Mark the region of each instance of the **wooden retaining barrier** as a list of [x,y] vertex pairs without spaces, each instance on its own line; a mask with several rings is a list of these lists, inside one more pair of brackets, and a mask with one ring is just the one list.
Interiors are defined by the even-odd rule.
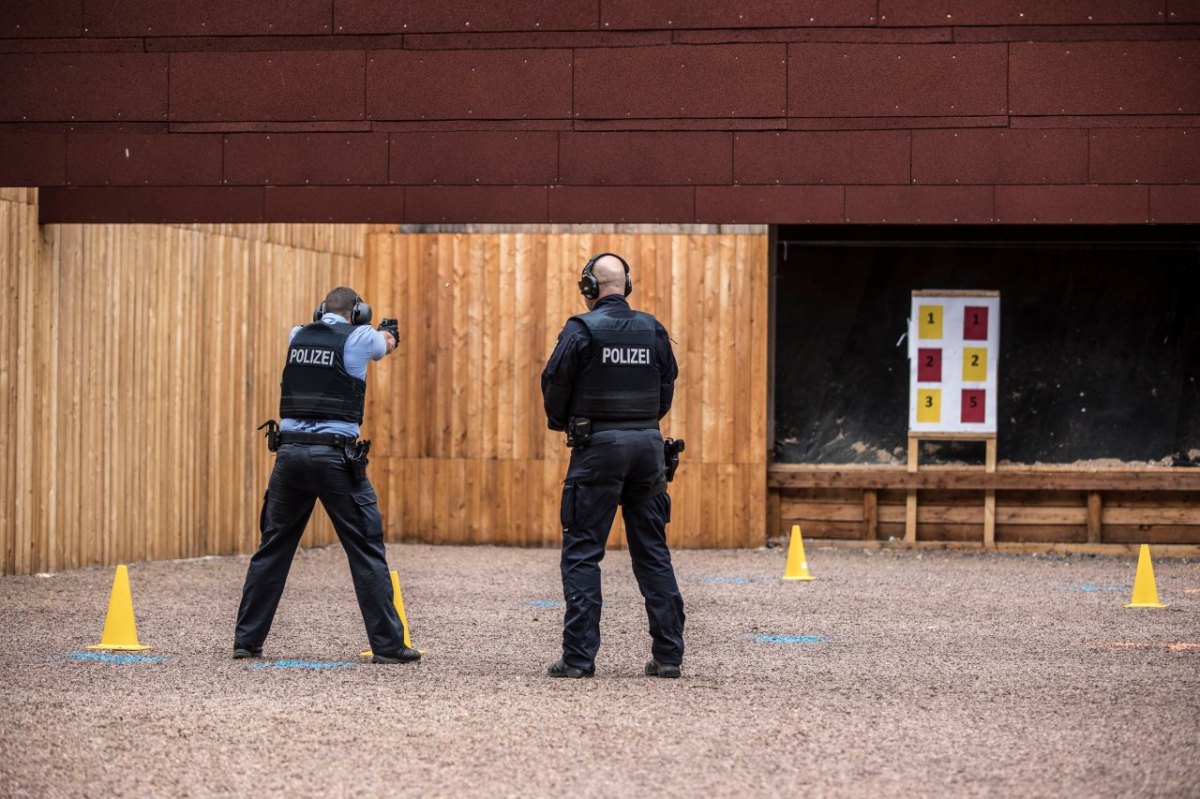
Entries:
[[995,541],[1000,548],[1051,547],[1091,551],[1118,550],[1142,543],[1179,546],[1200,552],[1200,468],[1165,468],[1086,470],[1067,467],[1001,467],[995,472],[932,466],[915,474],[900,467],[819,466],[774,464],[769,469],[769,536],[783,536],[792,524],[800,524],[807,537],[847,541],[884,542],[904,539],[907,492],[918,491],[916,541],[984,546],[984,497],[987,491],[995,491]]

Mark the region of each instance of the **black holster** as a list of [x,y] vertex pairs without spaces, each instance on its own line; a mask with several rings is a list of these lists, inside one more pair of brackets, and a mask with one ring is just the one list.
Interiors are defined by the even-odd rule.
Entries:
[[346,464],[355,482],[360,482],[365,479],[367,466],[369,462],[368,455],[371,445],[371,440],[361,440],[351,444],[347,444],[343,451]]
[[683,452],[685,448],[685,441],[681,439],[666,438],[663,443],[664,445],[664,457],[665,475],[667,482],[673,481],[677,468],[678,470],[680,460],[678,455]]
[[280,432],[278,422],[274,419],[269,419],[256,429],[260,430],[267,428],[265,435],[269,451],[274,452],[278,450],[280,443]]
[[573,448],[585,446],[590,441],[592,434],[592,424],[590,419],[585,417],[571,417],[568,422],[566,433],[566,447]]

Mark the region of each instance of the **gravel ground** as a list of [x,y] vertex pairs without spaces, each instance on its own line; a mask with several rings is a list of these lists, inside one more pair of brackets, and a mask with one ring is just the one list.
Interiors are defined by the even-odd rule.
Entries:
[[648,651],[644,612],[623,550],[610,552],[605,573],[606,606],[597,676],[591,680],[549,680],[542,671],[558,654],[562,610],[556,551],[392,545],[389,560],[400,573],[415,644],[428,652],[420,665],[370,665],[356,658],[366,643],[343,554],[337,547],[299,553],[263,661],[232,661],[228,655],[246,557],[137,564],[129,567],[141,639],[156,662],[118,663],[87,659],[101,632],[112,574],[110,568],[0,580],[4,648],[0,655],[0,796],[241,796],[342,797],[407,793],[425,796],[857,796],[1200,796],[1200,562],[1158,559],[1158,589],[1169,610],[1127,610],[1135,558],[827,549],[808,542],[815,583],[781,582],[784,551],[678,551],[675,558],[688,612],[685,678],[673,682],[640,676]]

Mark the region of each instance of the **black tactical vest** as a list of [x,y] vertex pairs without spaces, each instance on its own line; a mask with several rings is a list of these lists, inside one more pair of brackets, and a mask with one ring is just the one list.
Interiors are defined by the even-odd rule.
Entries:
[[346,340],[355,328],[348,324],[328,325],[318,322],[303,326],[291,340],[281,382],[280,416],[284,418],[322,420],[340,420],[361,424],[364,412],[366,382],[351,375],[345,369],[343,356]]
[[623,319],[598,310],[572,317],[588,327],[592,342],[589,355],[574,383],[569,411],[571,416],[584,417],[599,421],[657,420],[660,400],[660,374],[656,356],[656,322],[653,316],[638,311]]

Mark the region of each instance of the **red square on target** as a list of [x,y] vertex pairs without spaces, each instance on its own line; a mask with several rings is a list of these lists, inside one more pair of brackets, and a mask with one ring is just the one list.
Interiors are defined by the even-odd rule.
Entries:
[[937,348],[918,348],[918,373],[917,378],[918,382],[942,382],[942,350]]
[[963,340],[988,340],[988,314],[989,308],[985,306],[965,306],[964,311],[964,325]]
[[963,389],[962,395],[961,422],[966,423],[983,423],[985,419],[985,399],[986,391],[982,389]]

